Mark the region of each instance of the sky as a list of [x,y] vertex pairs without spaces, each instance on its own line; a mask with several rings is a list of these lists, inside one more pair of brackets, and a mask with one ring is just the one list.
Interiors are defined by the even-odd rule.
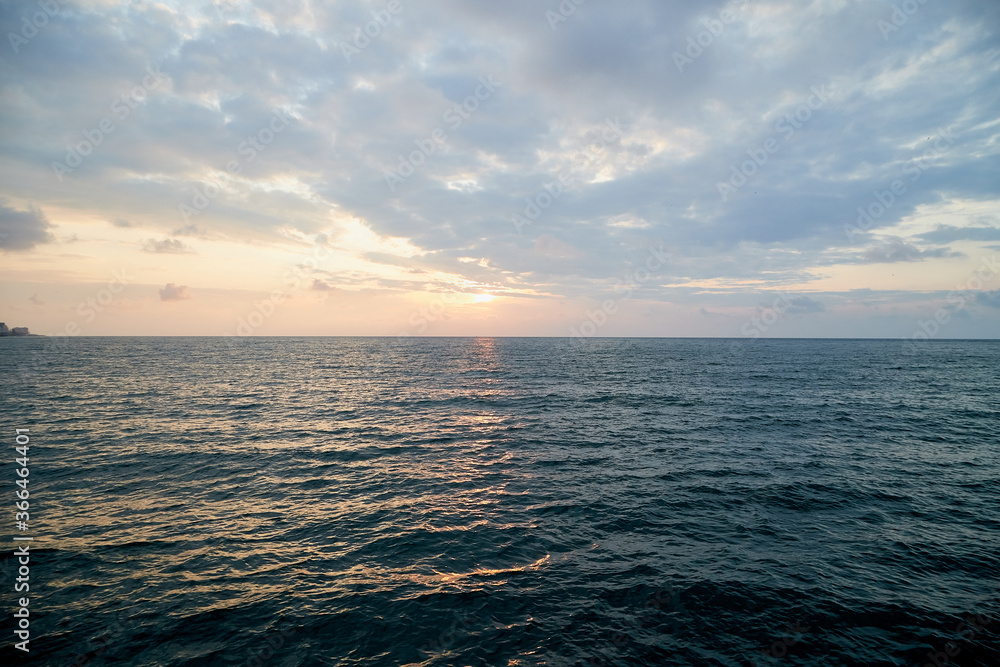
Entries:
[[1000,6],[996,0],[628,0],[479,0],[59,2],[0,2],[0,321],[47,335],[251,335],[632,336],[997,338],[1000,326]]

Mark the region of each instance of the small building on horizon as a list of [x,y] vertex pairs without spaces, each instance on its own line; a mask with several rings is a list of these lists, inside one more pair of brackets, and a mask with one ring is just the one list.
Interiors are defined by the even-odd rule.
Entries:
[[0,321],[0,336],[26,336],[30,335],[29,329],[26,327],[18,327],[8,328],[6,324]]

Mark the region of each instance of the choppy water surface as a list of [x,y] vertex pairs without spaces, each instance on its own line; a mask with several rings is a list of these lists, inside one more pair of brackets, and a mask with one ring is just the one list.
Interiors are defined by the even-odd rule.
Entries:
[[[252,339],[237,345],[210,338],[87,338],[60,340],[0,339],[4,447],[13,446],[13,427],[31,427],[32,528],[32,661],[42,664],[203,665],[924,665],[936,653],[958,665],[1000,665],[1000,343],[939,341],[906,355],[897,341],[757,341],[614,339]],[[1,576],[13,580],[9,555]]]

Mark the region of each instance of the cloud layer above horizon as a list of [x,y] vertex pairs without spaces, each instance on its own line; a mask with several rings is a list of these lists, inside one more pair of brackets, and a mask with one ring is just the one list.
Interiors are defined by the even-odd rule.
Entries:
[[[360,334],[523,335],[912,336],[937,315],[936,337],[997,337],[1000,315],[990,291],[1000,286],[1000,4],[990,0],[610,2],[562,0],[488,2],[484,0],[58,2],[0,2],[0,85],[5,121],[0,132],[1,317],[44,333],[60,333],[70,321],[92,334]],[[123,276],[127,288],[101,304],[102,286]]]

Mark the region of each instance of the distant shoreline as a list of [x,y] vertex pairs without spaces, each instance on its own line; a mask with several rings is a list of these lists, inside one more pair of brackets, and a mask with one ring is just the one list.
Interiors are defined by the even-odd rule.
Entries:
[[[773,341],[903,341],[908,339],[897,337],[771,337],[763,336],[756,338],[733,336],[547,336],[437,335],[408,335],[404,336],[384,334],[376,335],[259,335],[249,336],[178,334],[122,334],[54,335],[36,334],[18,335],[0,334],[0,338],[52,337],[62,339],[119,338],[145,338],[150,339],[165,338],[233,339],[244,340],[291,339],[394,339],[419,340],[450,339],[475,339],[480,338],[512,340],[528,339],[541,340],[665,340],[740,341],[746,342]],[[941,337],[922,342],[1000,342],[1000,337],[988,338],[951,338]]]

